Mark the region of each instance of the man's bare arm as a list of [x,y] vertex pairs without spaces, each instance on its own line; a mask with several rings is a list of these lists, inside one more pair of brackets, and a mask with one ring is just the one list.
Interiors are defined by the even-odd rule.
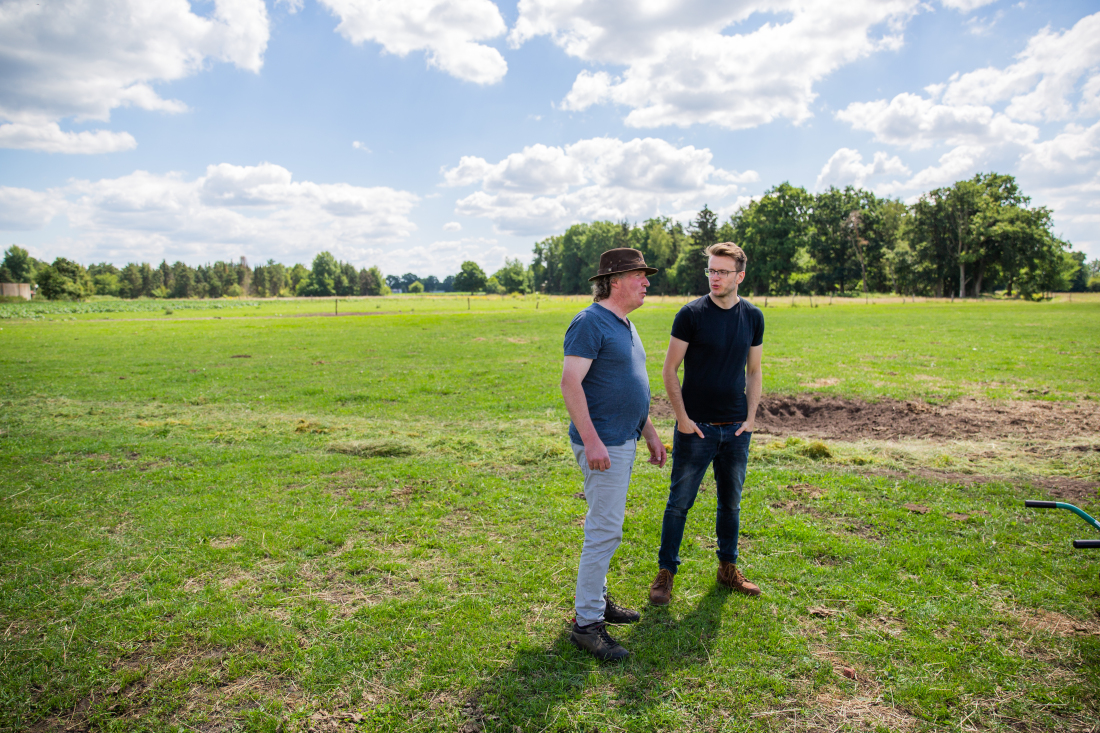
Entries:
[[590,368],[593,360],[575,356],[565,356],[560,387],[568,412],[582,439],[588,464],[590,469],[602,471],[610,468],[610,461],[607,449],[597,434],[592,422],[582,384],[583,380]]
[[752,432],[754,428],[755,417],[762,393],[762,345],[750,347],[746,364],[746,386],[747,416],[745,421],[734,435],[739,435],[743,432]]
[[678,431],[689,434],[694,432],[701,437],[705,437],[700,429],[688,416],[684,405],[678,373],[679,368],[686,354],[689,343],[675,337],[671,337],[662,372],[663,381],[669,401],[676,416]]
[[646,443],[650,454],[650,458],[648,462],[661,468],[665,465],[667,458],[667,451],[656,430],[651,420],[648,416],[642,431],[642,436]]

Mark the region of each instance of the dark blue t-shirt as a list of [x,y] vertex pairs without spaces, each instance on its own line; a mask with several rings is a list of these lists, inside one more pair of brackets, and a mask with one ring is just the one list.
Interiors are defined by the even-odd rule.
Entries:
[[[650,401],[649,379],[646,370],[646,355],[637,331],[629,320],[621,319],[607,308],[595,303],[574,317],[564,337],[564,354],[593,360],[582,384],[593,425],[602,442],[607,446],[616,446],[639,438],[648,417]],[[570,440],[578,445],[583,442],[575,425],[571,421],[569,431]]]
[[671,335],[689,344],[684,359],[683,398],[688,417],[693,421],[709,423],[728,422],[742,422],[747,419],[747,402],[745,393],[746,367],[749,348],[763,344],[764,320],[761,310],[743,299],[729,309],[721,309],[707,295],[684,305],[674,319]]

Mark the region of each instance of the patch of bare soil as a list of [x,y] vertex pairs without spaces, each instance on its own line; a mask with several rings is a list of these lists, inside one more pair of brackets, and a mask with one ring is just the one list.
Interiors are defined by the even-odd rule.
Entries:
[[916,467],[911,467],[905,472],[890,470],[874,470],[872,474],[910,478],[916,477],[941,482],[965,485],[1010,482],[1018,484],[1025,483],[1044,491],[1052,497],[1059,499],[1095,501],[1098,497],[1098,485],[1095,481],[1058,476],[1049,476],[1045,477],[1029,476],[1026,481],[1002,476],[978,475]]
[[[875,402],[831,396],[803,394],[799,395],[767,395],[763,397],[756,416],[756,432],[776,435],[799,434],[840,440],[920,438],[991,439],[999,438],[1061,440],[1100,434],[1100,401],[1057,402],[1016,400],[993,403],[966,397],[945,405],[931,405],[923,402],[886,399]],[[653,417],[669,419],[675,418],[671,406],[663,395],[654,395],[650,412]]]

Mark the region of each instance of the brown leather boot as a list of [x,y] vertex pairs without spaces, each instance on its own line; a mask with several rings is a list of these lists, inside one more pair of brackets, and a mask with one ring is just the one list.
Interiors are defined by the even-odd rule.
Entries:
[[752,596],[758,596],[761,592],[760,588],[746,579],[734,563],[730,563],[725,561],[720,561],[720,565],[717,572],[717,582],[721,585],[741,593]]
[[659,606],[665,606],[669,605],[671,598],[674,580],[674,576],[669,570],[662,568],[658,573],[650,588],[649,596],[649,600],[652,605]]

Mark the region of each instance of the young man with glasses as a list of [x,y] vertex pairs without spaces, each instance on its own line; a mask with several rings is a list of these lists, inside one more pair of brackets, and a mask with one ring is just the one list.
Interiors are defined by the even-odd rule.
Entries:
[[[680,564],[679,551],[688,514],[708,467],[712,465],[717,489],[717,582],[732,590],[754,596],[761,594],[758,586],[748,581],[737,567],[740,504],[754,419],[762,388],[761,360],[764,323],[762,311],[738,296],[738,285],[744,280],[747,257],[741,248],[731,243],[717,243],[706,248],[710,293],[685,305],[675,317],[663,370],[664,385],[677,421],[674,435],[670,492],[663,519],[657,576],[650,588],[650,602],[658,607],[670,604],[674,578]],[[682,389],[677,373],[682,362],[685,370]]]

